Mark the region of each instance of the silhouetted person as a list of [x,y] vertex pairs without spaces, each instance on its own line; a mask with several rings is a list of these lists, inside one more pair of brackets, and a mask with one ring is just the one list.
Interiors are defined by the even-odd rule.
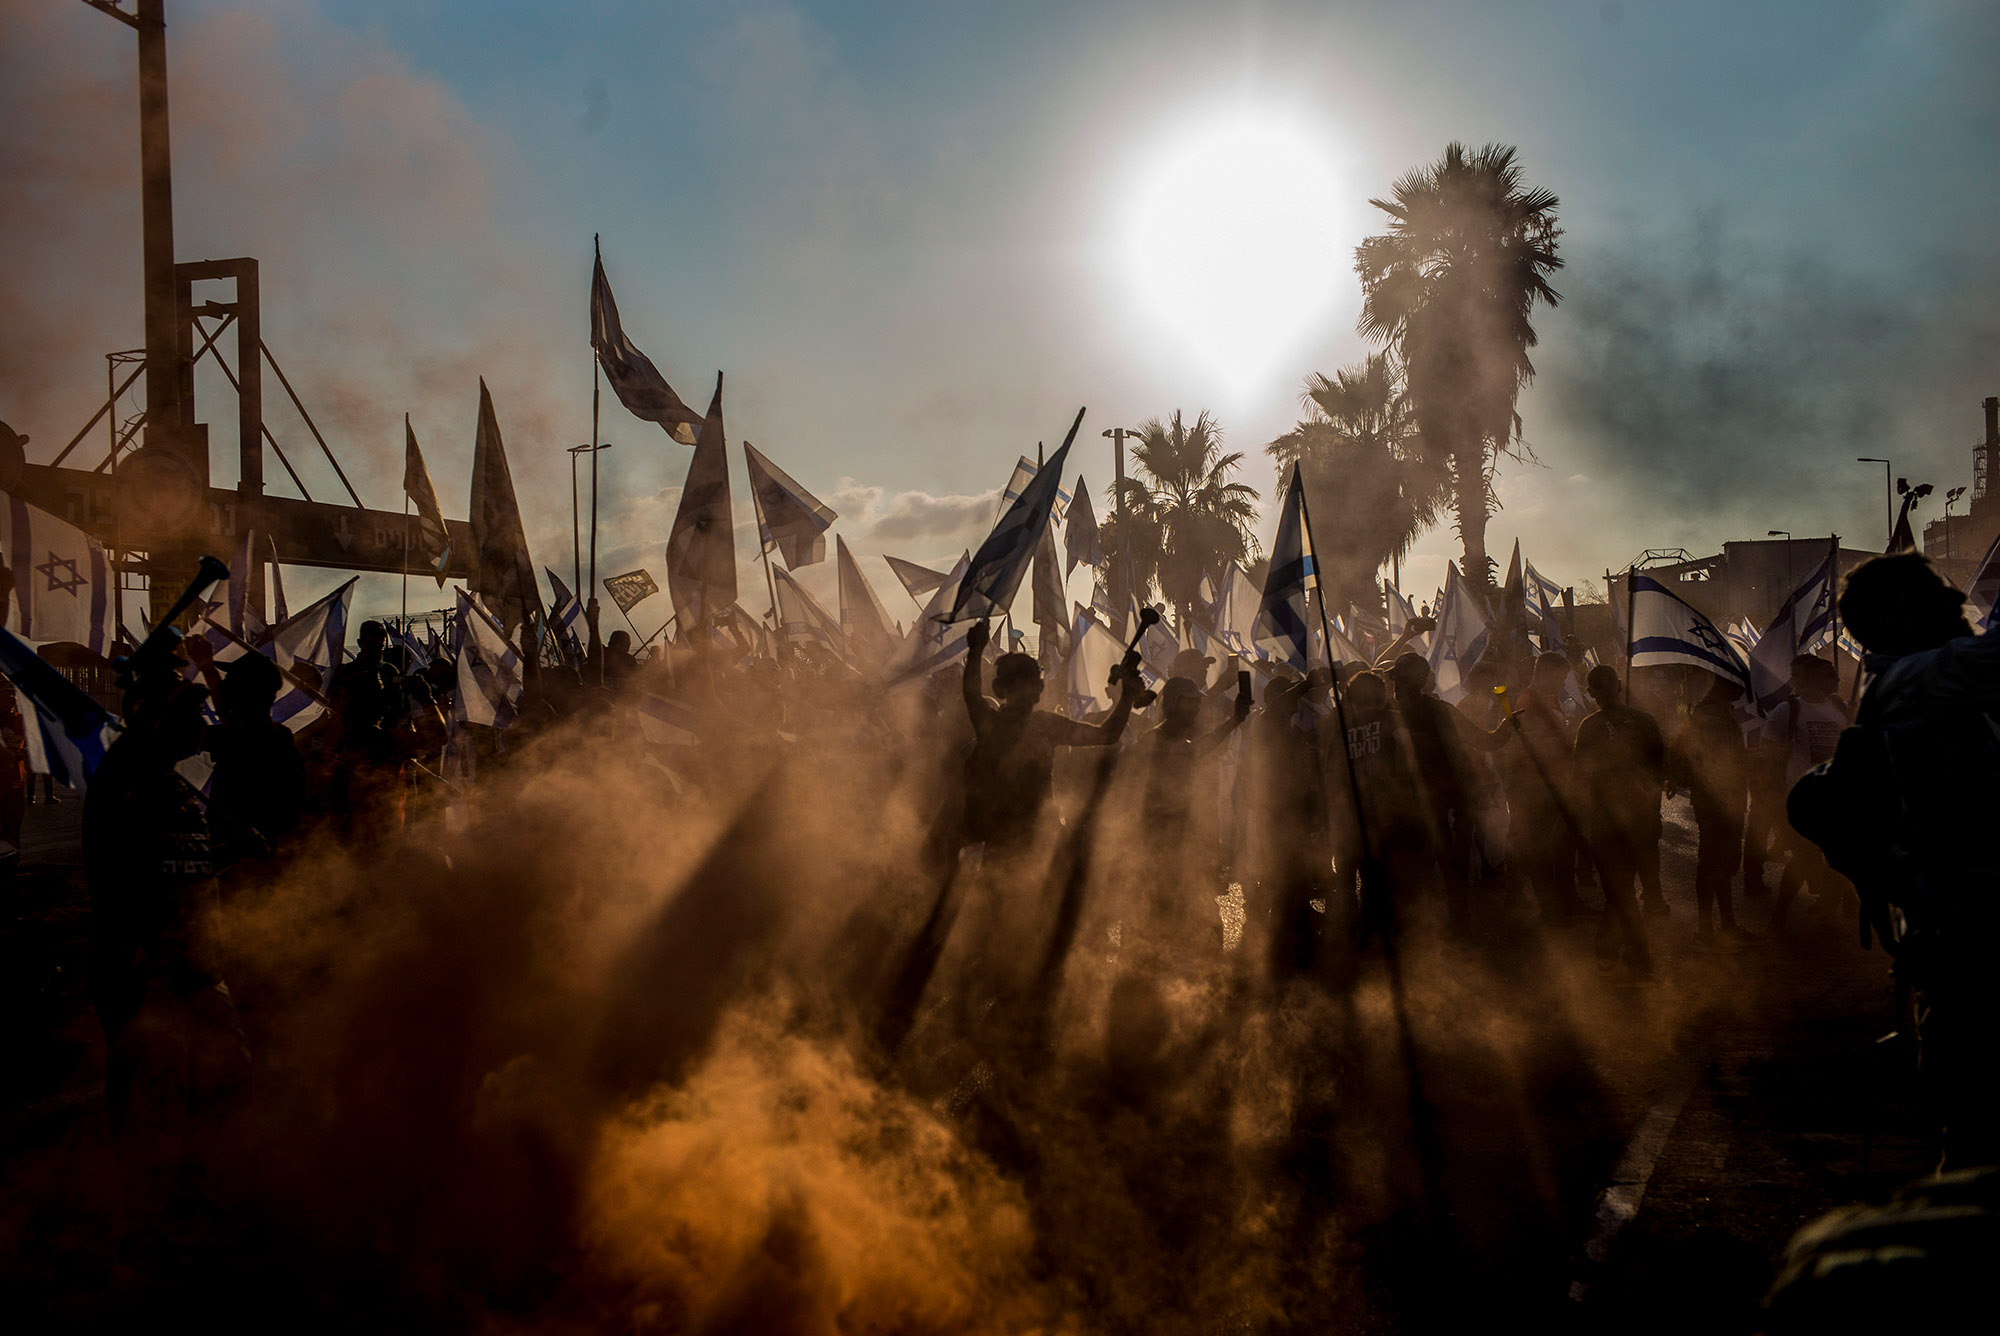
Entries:
[[289,729],[271,720],[271,710],[284,684],[278,666],[261,654],[247,653],[223,666],[214,704],[221,721],[208,729],[204,746],[215,766],[208,793],[211,830],[226,862],[273,853],[294,834],[300,823],[305,787],[304,763]]
[[1456,935],[1470,930],[1469,883],[1476,821],[1474,752],[1491,744],[1467,723],[1465,715],[1433,694],[1429,664],[1420,654],[1401,653],[1389,674],[1395,705],[1410,746],[1417,795],[1426,838],[1444,889],[1449,929]]
[[637,671],[638,662],[632,648],[632,637],[626,630],[618,630],[613,632],[603,646],[602,672],[604,685],[613,689],[620,687]]
[[[2000,848],[1991,835],[2000,800],[2000,634],[1973,635],[1963,614],[1964,595],[1942,579],[1921,555],[1902,554],[1871,559],[1847,575],[1839,603],[1840,616],[1863,647],[1866,680],[1852,727],[1840,737],[1835,757],[1823,772],[1811,772],[1794,787],[1789,807],[1792,824],[1821,846],[1835,869],[1855,880],[1867,919],[1897,954],[1897,976],[1922,993],[1919,1050],[1943,1108],[1947,1165],[1990,1164],[2000,1157],[2000,1068],[1993,1060],[1994,1038],[2000,1031],[2000,974],[1992,965],[2000,928]],[[1898,944],[1890,933],[1889,905],[1902,911],[1907,928]]]
[[175,768],[202,745],[205,690],[170,677],[127,694],[124,729],[93,774],[86,794],[82,838],[93,919],[92,993],[106,1037],[106,1095],[112,1126],[126,1154],[128,1207],[157,1210],[170,1183],[161,1179],[188,1154],[186,1138],[205,1110],[237,1088],[247,1063],[235,1010],[204,934],[217,889],[208,822],[199,793]]
[[995,665],[994,688],[999,704],[988,701],[982,692],[983,652],[991,636],[985,623],[977,622],[968,631],[968,653],[962,677],[962,698],[974,732],[973,748],[967,758],[964,832],[967,842],[984,844],[990,853],[1014,852],[1030,842],[1051,787],[1055,748],[1116,744],[1130,717],[1135,691],[1132,678],[1123,679],[1119,697],[1109,717],[1102,724],[1089,724],[1035,708],[1044,690],[1040,668],[1032,656],[1018,653],[1001,654]]
[[1238,694],[1230,718],[1216,727],[1197,733],[1205,695],[1201,684],[1186,676],[1168,677],[1161,690],[1162,721],[1145,739],[1146,777],[1141,819],[1149,839],[1178,845],[1188,833],[1194,819],[1193,804],[1196,766],[1224,743],[1249,715],[1252,702],[1247,694]]
[[333,709],[331,747],[333,759],[332,798],[338,818],[350,834],[373,834],[402,829],[405,703],[399,674],[384,653],[388,631],[380,621],[362,622],[356,655],[333,672],[324,691]]
[[1575,887],[1576,849],[1572,818],[1566,806],[1573,741],[1556,701],[1570,665],[1560,654],[1544,654],[1535,661],[1527,688],[1493,736],[1497,740],[1511,736],[1513,744],[1500,753],[1508,806],[1508,857],[1515,874],[1532,889],[1543,919],[1551,921],[1583,911]]
[[[1799,655],[1792,662],[1792,695],[1766,723],[1766,738],[1783,749],[1786,791],[1814,767],[1832,759],[1840,735],[1851,721],[1847,708],[1837,697],[1837,670],[1832,662],[1809,655]],[[1799,835],[1788,819],[1781,821],[1781,842],[1790,855],[1781,873],[1772,920],[1773,929],[1781,930],[1800,888],[1809,885],[1821,899],[1821,913],[1829,913],[1849,896],[1852,884],[1832,871],[1818,847]]]
[[[1358,885],[1363,938],[1386,937],[1396,932],[1404,901],[1422,892],[1432,867],[1417,790],[1410,745],[1400,715],[1392,708],[1387,681],[1370,669],[1353,674],[1345,686],[1339,715],[1344,719],[1346,758],[1326,762],[1335,773],[1333,788],[1347,800],[1347,827],[1339,832],[1341,885]],[[1358,837],[1365,831],[1365,848]]]
[[1579,723],[1574,752],[1574,781],[1579,817],[1603,886],[1604,908],[1598,935],[1599,962],[1610,966],[1621,959],[1634,974],[1643,977],[1651,973],[1651,960],[1634,890],[1643,841],[1658,839],[1658,815],[1665,769],[1665,749],[1659,727],[1649,714],[1625,703],[1617,671],[1602,664],[1590,671],[1585,687],[1599,708]]
[[26,722],[13,684],[0,678],[0,839],[19,849],[30,777],[28,769]]
[[1716,675],[1703,699],[1696,704],[1678,741],[1676,762],[1689,789],[1698,838],[1695,886],[1697,901],[1696,937],[1708,937],[1717,928],[1726,933],[1737,932],[1731,884],[1740,866],[1748,787],[1746,743],[1734,707],[1744,694],[1740,682]]
[[1269,933],[1269,963],[1274,978],[1283,979],[1311,970],[1316,958],[1323,916],[1310,908],[1324,878],[1328,860],[1327,799],[1318,717],[1309,699],[1325,680],[1325,669],[1316,669],[1312,678],[1276,677],[1265,688],[1262,710],[1252,727],[1243,766],[1250,783],[1254,887],[1246,886],[1246,925]]

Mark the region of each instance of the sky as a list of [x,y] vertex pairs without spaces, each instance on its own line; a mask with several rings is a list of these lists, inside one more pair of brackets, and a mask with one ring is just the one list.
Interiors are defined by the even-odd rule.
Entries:
[[[1266,444],[1297,421],[1302,382],[1365,357],[1352,249],[1383,220],[1367,202],[1454,140],[1515,144],[1529,180],[1561,198],[1561,304],[1536,312],[1538,374],[1519,401],[1529,459],[1503,465],[1488,545],[1503,559],[1512,540],[1551,578],[1584,586],[1648,548],[1714,549],[1776,529],[1881,544],[1881,455],[1915,483],[1968,484],[1984,395],[2000,393],[2000,9],[1982,3],[1768,3],[993,4],[447,3],[437,0],[169,0],[178,255],[260,259],[266,338],[371,506],[400,508],[401,416],[410,415],[449,515],[464,514],[480,376],[490,384],[537,561],[570,572],[569,447],[588,439],[592,401],[586,300],[595,234],[631,336],[697,408],[724,371],[746,607],[764,609],[739,442],[751,441],[830,505],[892,615],[915,612],[877,555],[942,565],[983,536],[1016,456],[1056,444],[1078,406],[1088,407],[1073,463],[1102,505],[1112,470],[1106,428],[1208,409],[1260,492],[1275,490]],[[46,461],[97,407],[107,352],[141,342],[136,115],[131,34],[76,0],[0,0],[0,256],[0,412]],[[689,453],[605,395],[599,575],[645,566],[664,582],[663,549]],[[233,402],[207,371],[197,390],[222,486],[234,483]],[[1448,524],[1418,542],[1403,585],[1423,599],[1458,546]],[[338,493],[299,422],[266,410],[315,497]],[[294,604],[342,577],[288,570]],[[370,577],[363,606],[395,607],[397,580]],[[666,618],[665,596],[634,610],[642,633]],[[801,576],[830,598],[831,561]],[[412,608],[445,603],[423,584]]]

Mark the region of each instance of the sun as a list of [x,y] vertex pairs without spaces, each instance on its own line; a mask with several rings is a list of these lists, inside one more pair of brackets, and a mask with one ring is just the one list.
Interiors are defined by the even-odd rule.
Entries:
[[1143,163],[1117,201],[1118,260],[1127,286],[1150,322],[1191,353],[1228,393],[1246,393],[1282,370],[1314,331],[1326,327],[1335,296],[1352,286],[1352,203],[1340,184],[1333,142],[1304,123],[1263,112],[1241,110],[1195,122],[1168,137]]

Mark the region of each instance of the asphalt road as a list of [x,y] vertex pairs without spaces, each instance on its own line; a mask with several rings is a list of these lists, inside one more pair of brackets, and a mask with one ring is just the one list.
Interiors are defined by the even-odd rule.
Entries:
[[[1877,1198],[1929,1170],[1934,1152],[1909,1096],[1904,1046],[1878,1040],[1894,1026],[1885,955],[1859,951],[1850,920],[1814,921],[1812,903],[1801,902],[1794,932],[1713,946],[1694,940],[1690,836],[1684,807],[1670,805],[1665,867],[1672,916],[1648,921],[1661,969],[1652,984],[1600,977],[1590,960],[1588,923],[1552,945],[1495,910],[1492,941],[1473,957],[1439,947],[1365,965],[1351,1023],[1381,1061],[1341,1072],[1340,1110],[1328,1113],[1327,1155],[1303,1148],[1275,1170],[1341,1203],[1351,1194],[1380,1198],[1368,1209],[1336,1208],[1344,1227],[1323,1245],[1357,1281],[1265,1324],[1301,1330],[1415,1331],[1495,1317],[1582,1329],[1752,1331],[1778,1254],[1793,1231],[1833,1205]],[[66,1180],[105,1139],[101,1037],[86,996],[88,917],[76,840],[80,802],[30,808],[23,855],[0,925],[0,1036],[0,1287],[17,1295],[49,1277],[88,1275],[107,1223],[88,1184]],[[1769,896],[1741,904],[1744,926],[1759,934],[1771,910]]]

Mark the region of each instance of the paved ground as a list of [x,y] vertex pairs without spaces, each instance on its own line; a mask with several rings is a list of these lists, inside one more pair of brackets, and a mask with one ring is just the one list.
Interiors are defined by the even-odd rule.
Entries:
[[[1593,977],[1582,928],[1565,977],[1540,983],[1573,1016],[1532,1040],[1534,1079],[1485,1069],[1438,1020],[1414,1019],[1412,1034],[1435,1109],[1411,1135],[1430,1136],[1442,1207],[1419,1226],[1393,1212],[1349,1243],[1368,1282],[1335,1316],[1348,1329],[1425,1330],[1428,1314],[1487,1311],[1594,1329],[1751,1331],[1777,1254],[1797,1227],[1835,1204],[1878,1197],[1928,1170],[1932,1152],[1908,1097],[1904,1049],[1877,1040],[1894,1027],[1885,956],[1858,951],[1851,922],[1801,923],[1795,933],[1711,948],[1693,940],[1689,834],[1682,811],[1670,813],[1666,868],[1673,917],[1650,922],[1661,963],[1659,982],[1635,986]],[[23,1199],[63,1192],[45,1180],[51,1149],[102,1139],[102,1043],[85,991],[88,919],[76,841],[80,802],[30,808],[23,858],[0,921],[0,999],[5,1011],[0,1067],[0,1183]],[[0,1210],[0,1290],[20,1281],[12,1259],[91,1253],[103,1221],[82,1209],[60,1219]],[[1519,1106],[1542,1124],[1530,1137],[1508,1131],[1487,1105],[1490,1077],[1520,1081]],[[1557,1198],[1540,1218],[1510,1231],[1505,1196],[1517,1179]],[[1771,898],[1747,901],[1741,918],[1754,933],[1765,925]],[[1436,1295],[1462,1283],[1475,1289],[1439,1310]],[[1529,996],[1516,1009],[1532,1018],[1542,1003]],[[1578,1026],[1577,1014],[1602,1016],[1603,1027]],[[1412,961],[1412,978],[1438,967]],[[34,1236],[55,1227],[77,1237]]]

